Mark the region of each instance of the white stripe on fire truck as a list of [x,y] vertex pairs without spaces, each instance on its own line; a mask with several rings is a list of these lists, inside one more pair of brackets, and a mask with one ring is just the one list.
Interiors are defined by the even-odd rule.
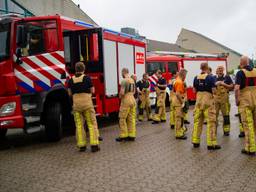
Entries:
[[43,56],[46,58],[54,64],[60,68],[64,70],[65,70],[65,64],[62,63],[50,54],[46,55]]
[[60,55],[60,56],[64,58],[64,51],[56,51],[56,53]]
[[25,62],[23,60],[23,64],[21,65],[20,66],[30,73],[32,74],[40,80],[50,87],[51,87],[51,83],[50,80],[40,73],[35,69],[33,68]]
[[20,72],[18,70],[14,69],[15,74],[17,78],[18,78],[22,81],[29,85],[30,87],[34,88],[34,86],[33,81]]
[[47,65],[37,58],[35,57],[30,57],[29,59],[35,64],[42,68],[43,69],[47,72],[49,73],[57,79],[60,79],[61,78],[61,74],[56,71],[52,68]]

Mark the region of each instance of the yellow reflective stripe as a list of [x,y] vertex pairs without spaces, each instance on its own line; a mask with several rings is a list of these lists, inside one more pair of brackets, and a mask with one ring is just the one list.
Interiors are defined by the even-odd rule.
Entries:
[[98,137],[98,133],[97,129],[93,123],[92,118],[92,113],[91,115],[90,110],[89,112],[88,110],[84,112],[85,117],[87,125],[89,130],[90,142],[91,145],[98,145],[99,143]]
[[200,117],[201,113],[200,115],[200,111],[199,109],[195,109],[194,114],[194,127],[192,135],[192,143],[197,144],[201,143],[200,142],[200,132],[199,134],[200,130],[198,130],[202,128],[200,127],[199,126],[199,121]]
[[76,127],[76,133],[77,141],[77,145],[78,147],[82,147],[86,146],[86,138],[84,134],[85,134],[84,130],[83,130],[84,128],[82,115],[78,112],[74,112],[74,119]]
[[249,132],[249,151],[252,152],[256,152],[255,137],[254,124],[252,111],[250,109],[246,108],[246,115]]

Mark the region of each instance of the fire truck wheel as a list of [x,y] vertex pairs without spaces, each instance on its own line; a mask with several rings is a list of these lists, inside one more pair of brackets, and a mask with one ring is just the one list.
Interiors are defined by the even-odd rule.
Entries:
[[45,124],[45,128],[46,136],[48,140],[53,142],[55,141],[59,141],[62,137],[63,130],[62,127],[62,115],[61,104],[59,103],[53,103],[49,104],[46,110]]
[[2,139],[6,136],[7,132],[7,129],[0,129],[0,139]]

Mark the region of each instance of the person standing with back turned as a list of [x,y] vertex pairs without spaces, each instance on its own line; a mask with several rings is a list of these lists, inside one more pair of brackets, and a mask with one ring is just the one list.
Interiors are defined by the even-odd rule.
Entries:
[[123,79],[121,83],[121,89],[119,95],[121,102],[119,114],[119,118],[120,134],[118,138],[116,138],[117,143],[118,142],[127,141],[135,141],[136,135],[136,101],[134,97],[135,89],[136,89],[135,82],[129,75],[129,71],[127,68],[123,68],[122,71],[122,75]]
[[84,119],[85,119],[89,130],[91,149],[92,152],[96,152],[100,150],[99,145],[99,134],[96,116],[92,100],[92,95],[95,91],[90,77],[84,74],[85,70],[85,65],[81,62],[75,63],[75,74],[70,80],[68,85],[69,87],[68,91],[70,96],[72,96],[73,100],[73,111],[74,119],[76,127],[76,132],[77,146],[81,152],[86,150],[86,133],[84,127]]
[[207,125],[207,146],[208,150],[217,150],[221,148],[221,146],[217,145],[216,130],[216,112],[214,102],[213,92],[215,91],[215,79],[213,76],[208,74],[208,63],[202,63],[201,66],[201,74],[195,77],[193,85],[194,85],[194,89],[196,90],[196,102],[194,112],[194,127],[192,135],[192,142],[194,146],[194,148],[198,148],[200,145],[200,138],[202,130],[204,119],[206,119]]
[[245,137],[245,145],[241,152],[244,154],[251,155],[255,155],[256,149],[255,138],[255,134],[256,112],[256,69],[251,67],[249,64],[249,59],[246,55],[241,57],[240,66],[241,70],[236,74],[235,90],[235,94],[236,104],[239,108],[239,111],[241,115],[242,124],[244,129]]

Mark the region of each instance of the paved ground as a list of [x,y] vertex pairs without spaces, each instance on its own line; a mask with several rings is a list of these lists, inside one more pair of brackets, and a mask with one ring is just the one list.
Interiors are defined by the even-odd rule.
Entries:
[[[236,109],[232,104],[232,132],[230,137],[223,137],[221,129],[219,131],[218,139],[223,148],[219,151],[211,152],[207,151],[204,131],[201,148],[197,149],[192,149],[191,140],[183,141],[178,141],[174,139],[174,132],[169,129],[168,123],[152,126],[149,122],[138,123],[138,137],[136,143],[115,143],[114,140],[118,133],[118,128],[117,124],[111,125],[105,125],[101,131],[104,141],[101,146],[101,152],[92,155],[90,152],[82,153],[77,152],[75,145],[75,140],[74,136],[68,136],[57,143],[45,143],[41,134],[26,136],[15,133],[8,136],[8,144],[11,148],[0,151],[0,192],[62,192],[66,191],[83,192],[88,191],[92,192],[111,191],[117,192],[122,191],[128,192],[139,191],[151,192],[191,191],[195,192],[200,191],[229,191],[236,192],[247,191],[249,192],[256,191],[256,157],[248,157],[239,153],[242,147],[242,139],[238,139],[238,120],[234,116]],[[190,138],[192,128],[191,124],[188,134]],[[192,108],[190,114],[192,120]]]

